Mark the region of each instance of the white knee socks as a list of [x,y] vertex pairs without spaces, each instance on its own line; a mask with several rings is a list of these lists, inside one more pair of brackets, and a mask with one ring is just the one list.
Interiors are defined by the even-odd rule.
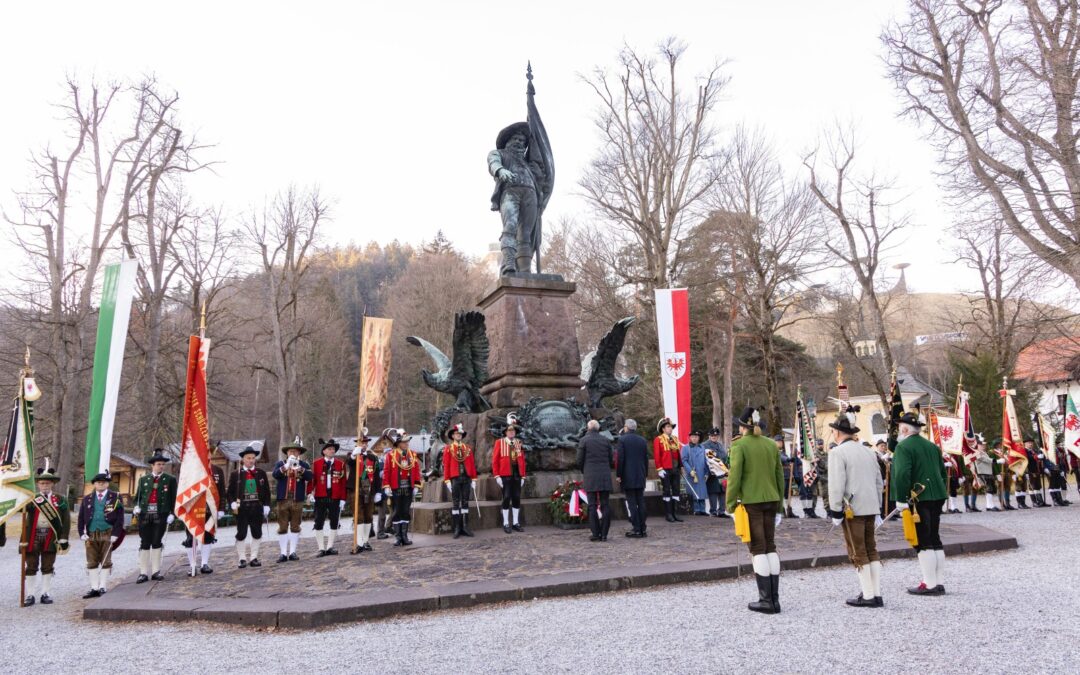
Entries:
[[51,590],[51,585],[53,574],[42,574],[40,584],[40,595],[48,595]]
[[290,537],[290,533],[286,532],[278,535],[278,541],[281,555],[288,555],[288,546]]
[[235,548],[238,556],[238,559],[241,563],[247,559],[245,550],[248,544],[248,540],[244,539],[236,542]]
[[507,527],[510,523],[510,509],[502,509],[503,525]]
[[200,548],[200,561],[202,566],[208,566],[213,545],[214,544],[204,543]]
[[923,578],[923,582],[927,588],[933,589],[937,584],[937,577],[936,573],[937,565],[935,552],[931,550],[923,550],[918,553],[918,559]]
[[874,587],[871,569],[869,565],[865,565],[857,569],[857,574],[863,599],[869,600],[876,597]]
[[326,548],[329,549],[333,548],[335,542],[336,536],[336,530],[329,530],[326,536]]
[[943,585],[945,554],[943,550],[936,550],[933,552],[935,555],[935,575],[936,585]]
[[513,524],[518,526],[519,520],[520,508],[512,508]]
[[151,551],[148,549],[140,549],[138,553],[138,570],[141,575],[149,576],[150,572],[149,570],[150,566],[150,555]]
[[769,575],[778,575],[780,572],[780,560],[776,552],[766,554],[769,566]]
[[294,555],[297,551],[300,534],[299,532],[293,532],[289,534],[289,553]]
[[754,555],[752,558],[752,565],[754,572],[757,576],[770,576],[770,569],[769,556],[764,554],[760,555]]
[[322,530],[315,530],[314,534],[316,541],[318,550],[322,551],[326,548],[325,541],[325,536]]
[[874,597],[882,597],[881,586],[881,572],[883,568],[881,561],[872,561],[869,566]]

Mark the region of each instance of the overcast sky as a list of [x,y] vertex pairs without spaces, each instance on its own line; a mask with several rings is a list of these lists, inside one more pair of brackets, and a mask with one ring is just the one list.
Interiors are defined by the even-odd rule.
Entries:
[[946,266],[952,257],[938,244],[949,219],[934,180],[935,155],[910,123],[896,118],[900,100],[884,72],[879,34],[884,23],[905,9],[900,1],[620,2],[482,3],[478,2],[280,3],[205,2],[9,3],[0,26],[0,90],[6,93],[0,115],[0,205],[12,209],[12,191],[26,186],[28,152],[55,138],[58,127],[51,104],[62,98],[64,75],[133,78],[149,72],[181,94],[180,111],[185,126],[216,146],[210,153],[221,165],[191,183],[190,193],[202,203],[223,205],[229,213],[240,215],[288,184],[319,185],[335,206],[327,235],[331,242],[431,239],[440,227],[461,250],[479,256],[497,236],[499,221],[488,205],[492,185],[484,160],[500,127],[525,117],[525,63],[533,60],[538,105],[552,140],[559,175],[546,222],[565,216],[589,217],[575,185],[598,143],[592,125],[596,101],[579,76],[598,66],[613,66],[623,42],[645,50],[671,34],[689,43],[688,69],[698,73],[717,59],[728,60],[731,83],[715,119],[725,129],[743,121],[765,128],[792,169],[835,119],[856,122],[863,142],[861,162],[896,176],[916,225],[890,263],[909,262],[908,285],[919,291],[958,290],[970,277]]

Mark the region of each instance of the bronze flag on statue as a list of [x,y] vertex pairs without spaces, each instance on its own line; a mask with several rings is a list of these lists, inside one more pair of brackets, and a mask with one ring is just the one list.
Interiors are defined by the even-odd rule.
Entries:
[[358,421],[361,425],[365,419],[368,409],[380,409],[384,407],[387,397],[391,359],[391,339],[392,319],[364,317],[362,332]]

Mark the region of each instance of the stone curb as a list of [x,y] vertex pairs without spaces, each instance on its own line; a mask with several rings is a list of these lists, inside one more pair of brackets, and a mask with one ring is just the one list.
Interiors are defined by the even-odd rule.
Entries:
[[[540,598],[553,598],[737,578],[737,574],[750,575],[748,555],[728,555],[716,558],[649,565],[633,565],[544,575],[394,589],[327,598],[214,598],[198,599],[154,598],[147,590],[127,583],[87,605],[83,612],[83,619],[108,621],[125,620],[156,621],[206,621],[247,626],[309,629],[356,621],[376,620],[394,616]],[[1018,548],[1017,539],[982,527],[957,536],[944,545],[947,555],[980,553]],[[841,547],[831,546],[823,549],[818,559],[817,567],[847,564],[847,555]],[[879,548],[882,559],[914,558],[915,552],[904,544],[890,543]],[[813,554],[803,551],[782,561],[783,570],[809,569]]]

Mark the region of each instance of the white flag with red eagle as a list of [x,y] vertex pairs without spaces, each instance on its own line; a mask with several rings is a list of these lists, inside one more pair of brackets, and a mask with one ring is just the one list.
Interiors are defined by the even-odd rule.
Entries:
[[182,428],[181,456],[176,501],[174,512],[197,541],[201,541],[201,536],[207,531],[213,533],[216,529],[216,517],[222,497],[217,494],[211,471],[207,405],[206,369],[210,340],[197,336],[191,336],[189,340],[189,353]]
[[691,420],[690,351],[688,289],[656,289],[655,293],[656,307],[656,320],[659,342],[659,350],[664,408],[664,415],[676,423],[675,433],[682,443],[688,442]]

